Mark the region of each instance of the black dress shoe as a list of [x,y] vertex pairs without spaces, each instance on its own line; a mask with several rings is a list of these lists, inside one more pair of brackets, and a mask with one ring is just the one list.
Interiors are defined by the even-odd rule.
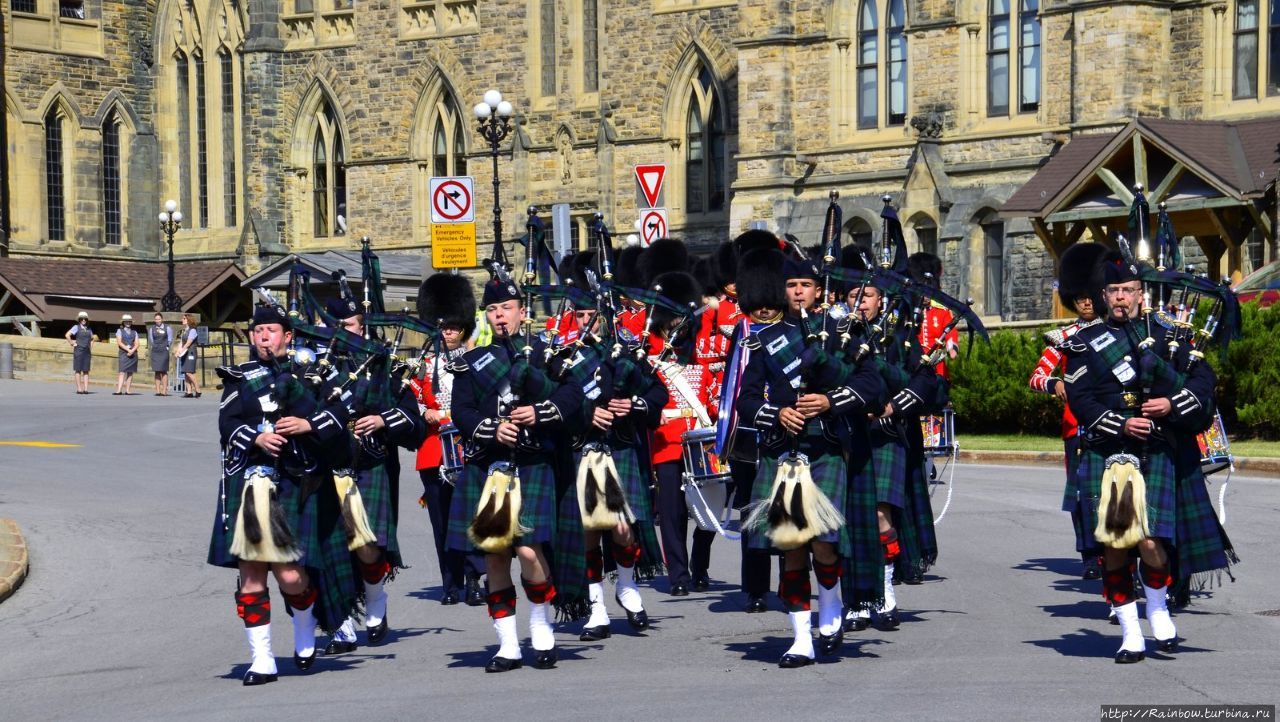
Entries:
[[803,655],[789,654],[784,654],[777,665],[781,668],[799,668],[815,664],[813,659]]
[[551,649],[537,652],[532,666],[537,669],[549,669],[554,668],[557,662],[557,655],[555,647]]
[[921,585],[923,582],[923,575],[921,572],[914,570],[909,571],[903,576],[902,583],[908,585]]
[[611,637],[611,629],[608,624],[585,628],[580,635],[580,641],[600,641]]
[[354,652],[358,648],[357,643],[353,641],[349,642],[336,639],[331,639],[321,653],[326,656],[334,656]]
[[644,631],[650,626],[646,611],[642,608],[639,612],[632,612],[623,605],[619,596],[615,594],[615,601],[621,606],[626,614],[629,623],[635,631]]
[[851,618],[845,617],[843,630],[849,632],[865,631],[870,625],[870,620],[866,617],[857,617]]
[[386,636],[388,631],[388,621],[385,615],[381,622],[377,625],[368,629],[368,638],[371,645],[381,643]]
[[709,578],[704,576],[701,577],[696,577],[693,581],[693,591],[701,593],[709,591]]
[[1115,663],[1120,664],[1131,664],[1145,660],[1145,653],[1141,651],[1134,651],[1120,650],[1115,657]]
[[745,609],[745,613],[763,613],[768,611],[768,606],[763,596],[750,596]]
[[486,602],[478,580],[467,580],[465,594],[465,604],[469,606],[484,606]]
[[834,654],[842,647],[843,639],[843,627],[836,632],[830,635],[824,635],[820,634],[817,646],[817,651],[824,656],[829,656]]
[[311,669],[316,659],[317,655],[316,651],[313,650],[312,654],[306,657],[301,656],[295,652],[294,657],[293,657],[295,665],[299,670],[304,671]]
[[1157,649],[1163,653],[1173,653],[1177,651],[1178,641],[1176,637],[1165,640],[1156,640]]
[[249,671],[245,675],[242,682],[243,686],[257,686],[277,681],[279,675],[275,674],[267,674]]
[[458,604],[460,600],[458,592],[455,590],[450,590],[445,593],[441,601],[441,605],[454,605]]
[[1084,560],[1081,578],[1084,580],[1095,580],[1100,578],[1102,574],[1102,566],[1100,560],[1095,557]]
[[900,624],[897,607],[889,612],[876,614],[876,627],[883,631],[887,631],[896,630]]
[[511,659],[495,656],[486,664],[485,673],[499,673],[521,668],[523,665],[522,659]]
[[676,584],[671,587],[669,594],[670,596],[679,597],[688,596],[689,592],[687,585],[683,584]]

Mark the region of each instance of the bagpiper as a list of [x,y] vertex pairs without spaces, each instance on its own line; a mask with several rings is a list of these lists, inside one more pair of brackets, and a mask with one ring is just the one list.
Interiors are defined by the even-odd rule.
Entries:
[[[526,319],[527,301],[500,258],[487,262],[492,278],[484,287],[482,298],[486,319],[494,334],[494,344],[469,351],[448,367],[454,375],[452,417],[467,443],[467,461],[453,496],[449,517],[448,549],[466,553],[474,548],[485,553],[488,588],[486,602],[499,643],[498,653],[486,664],[486,672],[501,673],[523,665],[515,616],[516,594],[510,567],[513,554],[519,561],[522,585],[530,604],[530,636],[535,655],[533,666],[544,670],[555,666],[557,659],[550,609],[554,601],[562,611],[577,602],[572,593],[561,601],[543,545],[561,543],[573,534],[558,523],[558,472],[564,474],[565,442],[558,437],[566,421],[582,411],[582,391],[553,381],[543,369],[545,342],[534,337]],[[563,577],[570,583],[583,584],[584,573],[579,560],[577,581]],[[580,547],[582,534],[580,523],[573,519]],[[556,572],[569,574],[568,565],[557,565]],[[518,335],[525,323],[523,338]]]
[[222,486],[208,554],[209,564],[240,570],[235,609],[245,625],[252,661],[242,681],[247,687],[276,681],[277,668],[271,649],[271,602],[267,584],[268,571],[273,572],[294,622],[294,664],[302,671],[314,665],[316,624],[327,630],[337,629],[353,607],[356,591],[350,566],[331,563],[345,552],[345,535],[339,518],[338,499],[329,480],[333,465],[346,463],[348,410],[340,401],[314,392],[300,379],[303,369],[292,362],[288,353],[293,336],[291,317],[278,305],[262,305],[255,310],[251,330],[254,358],[246,363],[216,369],[224,388],[218,416],[223,458]]
[[783,553],[783,568],[778,593],[788,612],[795,639],[778,663],[783,669],[812,665],[816,655],[812,637],[810,563],[819,584],[819,651],[828,656],[839,650],[843,637],[843,607],[839,587],[845,560],[854,552],[845,518],[848,484],[843,448],[848,438],[842,416],[879,408],[884,396],[884,384],[871,366],[848,366],[826,351],[819,329],[824,320],[816,312],[825,292],[815,263],[771,249],[746,253],[738,272],[741,309],[756,318],[768,318],[760,311],[773,311],[776,319],[744,341],[752,350],[737,401],[739,415],[761,434],[760,462],[751,497],[752,511],[743,528],[758,531],[751,536],[753,548],[775,548]]
[[[1193,349],[1185,318],[1170,319],[1148,299],[1154,292],[1159,299],[1169,288],[1196,288],[1196,298],[1217,298],[1218,310],[1209,314],[1233,317],[1234,295],[1211,284],[1201,284],[1183,274],[1155,271],[1124,252],[1108,251],[1095,268],[1091,293],[1103,296],[1103,322],[1081,329],[1065,342],[1067,399],[1082,428],[1082,454],[1075,472],[1085,543],[1104,546],[1103,594],[1118,618],[1122,639],[1114,661],[1124,664],[1142,661],[1147,650],[1135,596],[1133,561],[1141,561],[1137,567],[1146,601],[1146,615],[1158,650],[1169,655],[1178,649],[1178,632],[1168,608],[1168,587],[1173,580],[1203,579],[1228,569],[1238,558],[1209,501],[1194,436],[1213,422],[1216,377],[1207,363],[1199,362],[1213,333],[1207,330]],[[1143,275],[1156,282],[1145,286]]]

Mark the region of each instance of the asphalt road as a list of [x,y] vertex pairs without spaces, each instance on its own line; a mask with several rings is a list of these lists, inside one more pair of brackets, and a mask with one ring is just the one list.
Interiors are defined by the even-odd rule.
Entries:
[[367,718],[608,719],[1098,719],[1100,703],[1276,704],[1280,665],[1280,617],[1262,614],[1280,607],[1275,550],[1280,481],[1236,476],[1227,492],[1228,528],[1243,561],[1223,587],[1196,594],[1192,608],[1177,616],[1183,651],[1123,668],[1112,663],[1119,633],[1106,623],[1099,583],[1080,581],[1067,516],[1057,510],[1062,486],[1057,469],[967,465],[957,468],[953,505],[939,528],[941,562],[921,587],[897,587],[905,619],[899,631],[850,634],[841,658],[801,670],[779,670],[774,664],[789,644],[789,625],[775,598],[772,614],[744,615],[736,543],[714,544],[711,593],[667,597],[665,579],[642,589],[655,626],[643,636],[633,635],[612,599],[615,637],[602,643],[579,643],[575,628],[559,628],[560,667],[486,676],[481,668],[497,647],[484,609],[439,605],[439,582],[426,515],[416,507],[417,478],[406,471],[402,488],[401,544],[411,567],[390,586],[392,631],[383,645],[318,663],[308,676],[293,672],[289,618],[278,613],[273,628],[282,679],[263,688],[240,687],[249,654],[233,602],[235,573],[204,564],[218,485],[215,392],[198,399],[73,395],[70,384],[2,381],[0,385],[0,442],[43,441],[80,445],[57,449],[0,444],[0,515],[18,520],[31,546],[31,573],[24,586],[0,607],[0,718],[303,719],[358,716]]

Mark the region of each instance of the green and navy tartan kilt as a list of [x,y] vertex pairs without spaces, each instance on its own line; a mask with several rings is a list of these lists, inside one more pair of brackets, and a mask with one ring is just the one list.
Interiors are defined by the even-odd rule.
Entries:
[[1179,471],[1176,498],[1176,542],[1173,555],[1176,561],[1172,568],[1176,578],[1189,580],[1194,588],[1200,588],[1214,579],[1217,573],[1229,569],[1230,565],[1239,561],[1229,539],[1214,510],[1207,486],[1207,481],[1201,470],[1199,448],[1190,443],[1181,445],[1176,453],[1175,468]]
[[851,540],[852,553],[843,558],[842,597],[846,606],[856,609],[871,610],[881,607],[884,600],[884,571],[883,550],[880,543],[877,510],[877,487],[872,461],[872,452],[865,429],[855,429],[846,454],[847,476],[846,502],[844,508],[847,532]]
[[[808,454],[811,476],[815,484],[837,509],[844,515],[846,507],[847,470],[843,456],[838,450],[826,445],[816,446],[807,443],[802,445],[802,451]],[[765,451],[761,455],[752,489],[751,502],[752,509],[759,504],[768,504],[780,462],[779,457],[773,453]],[[814,540],[836,544],[837,554],[843,557],[849,556],[853,550],[850,536],[846,524],[839,529],[819,536]],[[773,549],[763,528],[759,533],[750,533],[749,544],[751,548],[761,550]]]
[[[1149,445],[1146,462],[1140,466],[1145,481],[1148,530],[1151,537],[1163,539],[1173,544],[1177,544],[1176,521],[1176,487],[1175,468],[1167,444],[1154,442]],[[1098,444],[1086,443],[1076,473],[1076,481],[1079,492],[1083,540],[1086,548],[1101,546],[1094,536],[1100,512],[1101,483],[1107,457],[1126,451],[1124,444],[1107,442]]]
[[[611,454],[619,475],[624,495],[635,518],[635,523],[631,525],[632,535],[641,548],[641,557],[635,567],[636,578],[642,581],[651,579],[664,572],[664,560],[653,521],[652,492],[646,465],[642,465],[640,455],[634,446],[611,446]],[[580,450],[574,453],[574,482],[582,454]]]
[[556,503],[555,534],[548,557],[552,567],[551,571],[556,589],[556,597],[553,602],[559,621],[574,621],[586,618],[591,613],[586,578],[586,541],[578,501],[576,480],[578,455],[566,452],[557,454],[555,468],[555,489]]
[[[869,424],[872,467],[876,483],[877,502],[890,505],[901,509],[906,507],[906,489],[910,462],[906,439],[886,432],[879,423],[874,421]],[[902,433],[903,425],[894,425],[895,433]]]
[[920,423],[907,424],[907,457],[910,462],[906,469],[905,504],[901,511],[902,523],[895,525],[898,530],[902,553],[898,557],[895,565],[900,577],[904,574],[918,578],[937,562],[938,550],[937,540],[929,490]]
[[1081,446],[1081,437],[1077,435],[1063,440],[1064,446],[1064,465],[1066,473],[1066,479],[1061,510],[1068,512],[1076,512],[1080,503],[1077,479],[1074,468]]
[[[325,477],[314,477],[308,480],[280,475],[277,484],[277,498],[284,512],[286,521],[298,541],[302,556],[297,563],[305,568],[311,585],[318,593],[315,613],[321,629],[332,633],[355,610],[361,589],[346,546],[347,540],[337,495],[332,483],[324,483]],[[216,511],[208,558],[210,565],[237,569],[240,561],[229,552],[243,492],[244,471],[226,476],[226,521],[224,525],[221,507]]]
[[384,550],[385,557],[392,569],[393,575],[396,570],[405,568],[397,539],[398,520],[395,506],[392,503],[398,493],[398,484],[394,484],[384,463],[378,463],[365,468],[356,470],[356,481],[365,509],[370,528],[377,538],[377,545]]
[[[515,546],[532,546],[552,542],[555,536],[556,518],[556,480],[552,465],[545,455],[518,455],[516,459],[522,500],[519,522],[531,532],[516,537]],[[491,461],[485,456],[465,464],[455,486],[450,508],[446,548],[463,552],[483,552],[474,546],[467,535],[468,529],[476,515],[478,505]]]

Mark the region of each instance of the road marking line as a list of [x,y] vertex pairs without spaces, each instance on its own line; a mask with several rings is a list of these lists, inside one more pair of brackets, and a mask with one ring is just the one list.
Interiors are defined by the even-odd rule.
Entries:
[[81,444],[70,444],[57,442],[43,441],[0,441],[0,446],[14,446],[38,448],[78,448],[82,446]]

